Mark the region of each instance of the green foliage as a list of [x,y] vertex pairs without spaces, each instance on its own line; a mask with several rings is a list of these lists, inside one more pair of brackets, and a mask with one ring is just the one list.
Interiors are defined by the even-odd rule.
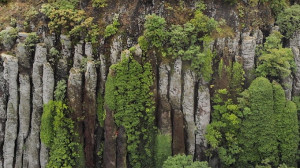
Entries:
[[2,45],[7,46],[5,45],[12,46],[14,44],[18,36],[18,30],[16,28],[8,27],[10,28],[6,28],[6,29],[1,31],[0,34],[0,41]]
[[172,155],[172,149],[171,145],[172,143],[172,139],[170,135],[164,135],[160,133],[156,135],[155,148],[155,167],[158,168],[162,168],[164,161],[168,159],[168,157]]
[[153,158],[153,150],[155,130],[154,121],[154,114],[155,108],[153,100],[153,94],[150,89],[153,83],[153,77],[150,63],[147,63],[142,66],[130,56],[129,58],[125,58],[119,63],[111,66],[111,71],[106,82],[105,95],[105,103],[109,109],[115,112],[114,117],[116,125],[125,127],[127,138],[127,147],[129,162],[131,166],[135,168],[146,167],[154,167]]
[[259,76],[267,77],[273,79],[283,78],[289,76],[294,68],[295,66],[293,54],[290,48],[282,48],[281,39],[282,35],[279,32],[275,31],[268,37],[267,38],[263,48],[261,52],[261,56],[259,58],[258,65],[256,71]]
[[244,104],[244,121],[242,122],[241,133],[239,139],[243,152],[240,154],[239,165],[245,166],[251,164],[248,166],[258,165],[263,160],[267,161],[264,165],[268,166],[269,165],[273,167],[284,163],[290,166],[296,166],[297,152],[299,140],[299,130],[296,105],[292,102],[286,100],[284,91],[280,84],[276,82],[270,83],[268,79],[262,77],[258,77],[253,81],[248,90],[243,93]]
[[102,8],[106,6],[107,6],[107,0],[92,0],[92,6],[96,8]]
[[181,167],[188,168],[210,168],[207,162],[201,162],[197,161],[193,162],[193,159],[191,155],[186,156],[184,155],[176,155],[172,157],[171,156],[164,162],[163,167],[164,168],[183,168]]
[[250,164],[254,165],[258,164],[263,160],[268,158],[273,165],[278,165],[279,158],[278,157],[278,148],[277,150],[278,143],[276,140],[276,133],[274,129],[274,125],[275,123],[273,115],[273,106],[274,106],[272,85],[267,78],[259,77],[254,80],[247,91],[249,96],[250,97],[245,98],[249,101],[249,107],[245,108],[246,112],[245,119],[242,124],[241,131],[241,135],[239,138],[240,144],[242,144],[243,151],[240,155],[240,161],[241,165],[246,165]]
[[28,52],[32,53],[35,49],[35,45],[39,42],[39,38],[35,32],[31,33],[30,34],[29,32],[28,37],[27,36],[25,40],[24,44],[25,42],[25,47]]
[[80,36],[84,38],[86,42],[90,42],[95,43],[98,41],[99,31],[99,29],[97,25],[93,23],[93,17],[88,17],[85,12],[86,11],[81,10],[77,10],[73,8],[70,7],[62,8],[52,4],[43,4],[41,10],[41,12],[47,16],[50,20],[51,21],[47,24],[51,32],[54,32],[58,34],[63,33],[63,34],[67,34],[76,39],[80,39]]
[[79,136],[74,131],[74,122],[69,118],[67,118],[68,111],[68,107],[61,101],[50,101],[48,104],[44,105],[44,112],[42,116],[40,137],[42,141],[50,150],[50,155],[47,167],[52,168],[61,168],[59,167],[71,168],[75,166],[76,162],[79,157],[78,150],[79,144],[73,141],[73,139]]
[[271,9],[272,9],[272,12],[276,15],[274,16],[278,16],[284,9],[288,7],[288,5],[289,5],[287,0],[269,0]]
[[56,48],[52,47],[49,52],[49,54],[53,57],[58,57],[60,53],[59,52]]
[[162,48],[167,37],[166,27],[166,23],[165,19],[154,14],[146,16],[146,21],[144,25],[145,30],[144,33],[144,39],[148,42],[146,43],[150,45],[146,48],[153,48],[160,49]]
[[55,100],[59,101],[63,101],[65,98],[66,89],[67,85],[66,87],[66,81],[64,80],[62,80],[58,82],[55,90],[54,93]]
[[289,8],[287,8],[282,12],[279,14],[276,22],[279,26],[280,27],[280,31],[284,34],[286,38],[290,38],[293,34],[295,31],[300,30],[300,5],[294,5]]
[[56,8],[65,9],[74,9],[78,6],[79,2],[79,0],[48,0],[49,3]]
[[118,16],[115,16],[113,20],[113,23],[108,25],[105,29],[104,36],[106,38],[110,37],[116,34],[118,30],[118,28],[120,25],[120,24],[118,20]]

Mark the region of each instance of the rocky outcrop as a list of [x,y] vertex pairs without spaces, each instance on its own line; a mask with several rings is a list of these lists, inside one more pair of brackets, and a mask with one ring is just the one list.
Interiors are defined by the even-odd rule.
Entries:
[[40,166],[40,138],[39,136],[41,119],[41,115],[43,111],[43,84],[42,80],[43,76],[43,64],[47,62],[46,55],[47,57],[47,50],[43,43],[41,43],[36,45],[35,56],[33,65],[32,78],[33,87],[32,106],[31,124],[29,137],[26,141],[25,146],[25,151],[23,159],[23,167],[34,168],[39,168]]
[[3,166],[3,148],[2,148],[4,140],[5,131],[6,113],[7,99],[7,95],[6,82],[4,78],[4,72],[3,61],[1,57],[0,62],[0,168],[4,167]]
[[174,155],[176,154],[185,153],[184,129],[184,118],[183,114],[181,110],[181,99],[182,87],[181,83],[182,71],[182,62],[180,58],[175,61],[173,71],[171,75],[170,81],[170,85],[169,96],[172,109],[173,121],[173,142],[172,146]]
[[117,141],[117,168],[127,168],[127,161],[126,163],[127,157],[127,139],[126,135],[125,128],[121,126],[121,128],[120,126],[118,130]]
[[75,52],[73,60],[73,67],[78,68],[82,67],[81,66],[81,64],[83,57],[83,53],[82,49],[83,51],[82,41],[80,41],[75,47]]
[[158,89],[159,97],[159,106],[157,110],[158,110],[158,127],[163,135],[164,134],[172,135],[172,130],[171,111],[171,107],[169,101],[169,84],[170,66],[166,64],[164,64],[162,63],[159,68],[159,85]]
[[211,106],[210,101],[210,95],[208,85],[203,82],[202,81],[199,85],[198,92],[197,104],[197,108],[195,113],[196,131],[195,135],[196,139],[196,151],[195,158],[198,160],[205,160],[206,156],[205,155],[205,151],[207,148],[207,143],[204,137],[207,125],[210,123]]
[[188,71],[184,73],[184,81],[183,94],[182,109],[184,116],[185,122],[186,142],[186,147],[188,154],[194,156],[195,150],[195,127],[194,112],[194,108],[195,86],[195,82],[196,82],[195,78],[195,74],[190,70],[188,70]]
[[66,80],[67,80],[68,76],[68,62],[71,58],[71,42],[68,36],[66,35],[61,35],[60,37],[61,45],[62,43],[61,57],[58,61],[57,66],[56,77],[57,75],[58,81],[63,79]]
[[86,57],[89,58],[93,58],[93,51],[92,44],[90,42],[86,42],[85,45],[85,52],[84,52]]
[[114,112],[111,110],[105,105],[106,116],[105,119],[104,124],[105,134],[104,149],[103,156],[104,168],[116,168],[117,157],[116,154],[116,131],[117,131],[116,126],[114,120]]
[[121,36],[116,36],[118,37],[114,38],[112,44],[110,52],[111,52],[110,56],[111,62],[111,64],[115,64],[120,61],[122,49],[122,40]]
[[252,36],[248,35],[248,33],[243,33],[242,36],[241,53],[242,60],[244,69],[246,74],[246,78],[249,83],[254,77],[253,71],[255,67],[254,60],[255,62],[255,54],[256,42],[256,38]]
[[18,104],[19,100],[18,93],[18,61],[16,57],[10,55],[2,54],[1,53],[1,58],[3,61],[4,70],[3,74],[5,81],[6,79],[8,90],[8,99],[6,115],[5,132],[4,142],[3,147],[3,154],[4,162],[3,167],[6,168],[10,168],[14,167],[15,152],[15,148],[16,146],[15,142],[17,138],[18,124]]
[[24,143],[26,139],[28,136],[30,128],[30,124],[31,106],[31,96],[30,98],[31,92],[31,87],[30,78],[28,74],[20,74],[19,78],[20,86],[20,95],[19,114],[19,130],[17,144],[15,168],[22,168],[22,163],[24,147]]
[[84,130],[85,142],[85,148],[86,166],[89,167],[94,167],[94,155],[93,151],[95,147],[95,139],[94,135],[96,123],[96,94],[97,78],[97,74],[96,70],[95,63],[91,61],[87,61],[87,67],[85,75],[84,99],[83,106],[83,110],[85,114],[84,124],[85,132]]
[[296,66],[294,74],[293,87],[293,96],[298,96],[300,93],[300,32],[295,32],[293,36],[290,40],[290,46],[294,55],[295,62]]
[[[43,85],[43,104],[47,104],[50,100],[53,100],[54,88],[54,82],[55,82],[53,69],[49,63],[44,63],[43,66],[43,79],[42,77]],[[46,147],[43,143],[41,143],[40,156],[40,162],[41,168],[45,168],[47,164],[48,158],[49,153],[47,148]]]

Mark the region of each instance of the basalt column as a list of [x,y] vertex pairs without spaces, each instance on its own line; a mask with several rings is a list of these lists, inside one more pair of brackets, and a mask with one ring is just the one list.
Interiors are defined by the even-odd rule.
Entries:
[[95,137],[94,137],[96,117],[96,95],[97,75],[96,70],[94,62],[90,61],[87,62],[87,67],[85,75],[84,99],[83,106],[83,110],[85,114],[84,125],[85,131],[84,129],[85,143],[85,151],[86,163],[86,167],[90,168],[94,167],[94,158],[93,153],[95,146]]

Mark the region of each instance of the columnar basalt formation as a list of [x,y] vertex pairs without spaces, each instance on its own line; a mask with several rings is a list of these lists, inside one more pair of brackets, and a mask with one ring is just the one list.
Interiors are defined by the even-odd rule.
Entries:
[[32,103],[32,109],[31,120],[30,133],[28,139],[26,140],[25,147],[25,151],[23,159],[23,167],[33,168],[37,168],[40,167],[40,139],[39,135],[40,131],[41,115],[43,111],[43,64],[47,62],[47,50],[42,42],[41,44],[37,44],[35,54],[33,66],[32,77],[33,90]]
[[89,167],[94,167],[94,155],[93,151],[95,147],[95,139],[94,134],[95,130],[96,118],[96,93],[97,79],[97,75],[96,68],[94,62],[88,60],[87,64],[87,68],[85,74],[85,80],[84,95],[83,110],[85,114],[84,122],[85,132],[84,130],[85,140],[85,150],[86,166]]
[[169,94],[172,110],[173,124],[172,122],[173,130],[173,145],[172,143],[173,154],[176,154],[185,153],[184,128],[184,117],[182,111],[181,102],[182,86],[181,82],[182,72],[182,61],[180,58],[175,61],[173,69],[170,80],[170,87]]
[[15,148],[16,146],[15,142],[17,138],[18,124],[18,104],[19,100],[18,89],[18,59],[15,57],[10,55],[2,54],[1,53],[1,58],[3,61],[4,72],[3,73],[4,79],[6,80],[8,89],[8,98],[6,116],[5,130],[5,134],[3,148],[3,156],[4,160],[3,167],[6,168],[10,168],[14,167],[15,152]]

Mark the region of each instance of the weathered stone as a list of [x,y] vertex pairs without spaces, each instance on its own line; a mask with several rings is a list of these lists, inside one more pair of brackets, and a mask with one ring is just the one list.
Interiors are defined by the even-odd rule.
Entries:
[[[10,51],[12,49],[16,42],[16,38],[18,37],[12,37],[9,35],[7,35],[1,38],[3,38],[1,41],[6,51]],[[6,27],[6,29],[1,31],[11,32],[13,30],[11,29],[15,29],[12,27]]]
[[196,125],[196,154],[195,158],[198,160],[205,160],[206,156],[205,155],[205,151],[207,148],[207,143],[204,137],[207,125],[210,123],[211,106],[210,103],[210,95],[208,86],[202,82],[202,83],[199,84],[198,93],[197,107],[195,115]]
[[127,156],[127,140],[125,130],[125,128],[121,126],[118,130],[117,143],[117,168],[126,168],[127,166],[126,158]]
[[23,167],[22,162],[24,147],[24,143],[27,137],[28,137],[30,126],[30,117],[31,107],[30,102],[31,98],[30,97],[31,93],[30,78],[28,74],[20,74],[19,78],[20,86],[20,95],[19,114],[19,132],[17,142],[16,158],[15,165],[16,168],[21,168]]
[[184,129],[184,119],[183,114],[181,110],[181,95],[182,89],[181,80],[182,62],[180,58],[175,61],[174,66],[173,73],[171,74],[169,96],[172,109],[173,121],[173,142],[172,146],[173,150],[173,154],[185,153]]
[[243,33],[242,43],[241,50],[241,55],[243,63],[243,66],[246,74],[246,78],[250,83],[254,76],[254,75],[252,71],[254,70],[255,63],[254,65],[255,55],[256,41],[255,37],[243,35],[245,34]]
[[101,92],[100,94],[104,94],[104,91],[107,74],[106,65],[106,60],[104,55],[102,54],[100,54],[100,81],[99,79],[100,84],[100,88]]
[[105,108],[106,114],[104,126],[105,132],[104,151],[103,156],[104,168],[116,168],[116,160],[117,162],[116,153],[116,130],[117,132],[116,127],[114,120],[113,111],[111,111],[106,105]]
[[[54,88],[55,82],[53,69],[49,63],[44,63],[43,66],[43,104],[47,104],[50,100],[53,100]],[[41,168],[45,168],[47,164],[49,152],[45,144],[41,143],[40,156],[40,164]]]
[[293,45],[292,49],[294,56],[295,64],[296,66],[294,74],[293,89],[293,95],[295,96],[299,95],[300,91],[300,52],[298,48],[294,46]]
[[167,134],[171,136],[172,135],[172,131],[171,112],[171,107],[168,99],[169,85],[169,78],[170,66],[166,64],[161,64],[159,68],[159,88],[158,86],[159,98],[158,117],[158,127],[160,130],[162,134]]
[[6,114],[7,98],[8,90],[7,92],[6,82],[4,78],[4,72],[3,74],[4,69],[3,65],[3,61],[4,60],[0,59],[0,168],[3,168],[3,148],[2,148],[4,140],[5,130]]
[[94,167],[94,156],[93,151],[95,147],[95,136],[94,136],[96,120],[96,95],[97,75],[96,68],[94,62],[88,60],[87,65],[87,69],[85,75],[84,99],[83,106],[83,110],[85,114],[84,123],[85,133],[84,131],[85,141],[85,148],[86,166],[89,167]]
[[293,77],[292,75],[288,75],[290,76],[285,77],[282,79],[281,80],[283,88],[285,92],[285,95],[287,100],[291,100],[292,98],[293,81]]
[[3,163],[4,168],[11,168],[14,166],[15,152],[15,146],[16,146],[15,142],[17,138],[18,124],[18,100],[19,102],[18,93],[18,61],[16,57],[10,55],[2,54],[1,55],[1,59],[2,57],[4,69],[3,76],[7,83],[8,91],[8,99],[6,115],[7,119],[5,125],[5,135],[4,140],[3,151],[4,165]]
[[57,64],[57,69],[56,74],[58,81],[61,80],[67,80],[68,76],[68,68],[69,70],[68,64],[68,60],[71,59],[71,42],[68,36],[66,35],[62,35],[61,34],[60,39],[62,46],[61,54],[62,58],[60,58]]
[[[75,120],[74,130],[78,133],[79,137],[80,138],[75,141],[77,141],[81,144],[84,144],[83,126],[83,122],[82,99],[82,84],[83,86],[82,79],[82,75],[79,68],[71,68],[69,77],[68,82],[67,92],[69,104],[69,108],[71,109],[72,113],[71,117],[74,122]],[[78,149],[79,153],[83,154],[83,145],[82,148]],[[86,163],[79,163],[80,164],[76,166],[80,168]],[[84,158],[80,161],[84,162]]]
[[258,30],[255,30],[253,36],[256,40],[256,44],[262,44],[263,42],[263,33],[260,29],[256,29]]
[[195,130],[196,130],[194,118],[194,103],[195,93],[194,95],[195,89],[195,74],[190,70],[188,70],[184,75],[184,86],[183,95],[182,108],[184,116],[185,122],[185,129],[187,137],[186,142],[187,146],[186,147],[189,155],[190,155],[194,156],[195,150]]
[[17,137],[17,133],[18,117],[17,117],[18,115],[13,106],[13,105],[9,99],[7,107],[7,118],[5,130],[5,134],[3,150],[4,160],[4,168],[13,168],[14,161],[15,155],[14,151],[15,147],[15,141]]
[[28,53],[25,48],[24,43],[19,43],[17,46],[17,50],[16,55],[18,59],[20,68],[20,72],[23,72],[30,69],[31,67],[31,58],[29,54]]
[[289,43],[290,47],[296,47],[300,48],[300,31],[298,31],[294,33],[292,37],[289,41],[290,45]]
[[40,166],[40,138],[39,136],[41,120],[41,115],[43,111],[43,84],[42,80],[43,76],[43,64],[47,62],[46,55],[47,57],[47,50],[44,44],[37,44],[35,52],[35,57],[33,65],[32,78],[33,87],[32,106],[31,124],[29,137],[28,138],[25,143],[25,150],[23,160],[23,167],[34,168],[39,168]]
[[111,48],[111,53],[110,57],[111,59],[111,64],[115,64],[120,61],[120,59],[122,48],[122,40],[121,36],[117,36],[115,39],[114,37]]
[[82,44],[83,46],[82,42],[79,42],[75,47],[75,51],[73,63],[73,67],[78,68],[82,67],[81,66],[82,61],[83,57],[83,50],[82,52],[83,47]]
[[93,51],[92,44],[89,42],[88,41],[85,45],[85,53],[86,57],[91,58],[93,58]]

